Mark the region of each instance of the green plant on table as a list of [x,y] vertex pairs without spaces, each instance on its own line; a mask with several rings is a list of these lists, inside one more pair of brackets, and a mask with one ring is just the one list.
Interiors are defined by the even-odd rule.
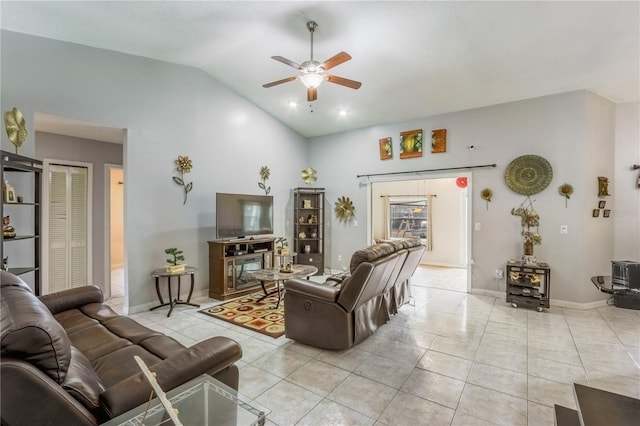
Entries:
[[276,244],[277,251],[280,253],[285,250],[285,247],[288,247],[288,242],[286,237],[277,237],[275,242]]
[[180,261],[184,261],[185,259],[183,255],[183,251],[179,250],[176,248],[167,248],[166,250],[165,248],[165,253],[173,256],[173,260],[169,258],[166,260],[168,264],[173,265],[178,265],[179,260]]

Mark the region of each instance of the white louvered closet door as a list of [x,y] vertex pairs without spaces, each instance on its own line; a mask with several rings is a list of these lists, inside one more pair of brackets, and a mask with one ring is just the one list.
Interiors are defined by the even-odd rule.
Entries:
[[88,175],[87,168],[53,165],[50,168],[49,211],[49,291],[54,292],[76,287],[87,285],[88,281],[87,266],[88,257],[87,252],[87,225]]

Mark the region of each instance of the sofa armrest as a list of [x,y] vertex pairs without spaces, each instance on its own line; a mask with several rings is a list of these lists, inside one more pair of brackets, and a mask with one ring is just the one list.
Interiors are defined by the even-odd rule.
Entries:
[[301,295],[313,297],[321,300],[325,300],[331,302],[335,302],[340,292],[340,287],[334,287],[334,286],[316,283],[310,280],[293,278],[285,281],[284,286],[286,291],[290,291]]
[[87,286],[79,287],[45,295],[39,297],[41,301],[45,304],[52,314],[56,314],[65,311],[78,308],[91,303],[103,303],[103,295],[102,291],[99,287],[92,285]]
[[[156,379],[161,388],[166,392],[203,374],[213,374],[231,366],[242,357],[242,350],[240,345],[234,340],[221,336],[217,336],[201,342],[149,367],[151,371],[155,373]],[[101,394],[101,402],[104,409],[110,417],[115,417],[147,401],[152,389],[141,372],[114,385]]]

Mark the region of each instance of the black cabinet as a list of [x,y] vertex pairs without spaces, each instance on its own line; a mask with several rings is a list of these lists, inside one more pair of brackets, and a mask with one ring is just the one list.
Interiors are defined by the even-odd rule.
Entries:
[[325,194],[324,188],[294,188],[294,217],[295,221],[294,230],[294,250],[297,254],[296,259],[296,263],[310,265],[316,267],[318,271],[316,275],[323,275],[325,261],[324,256],[324,241],[325,235],[324,228],[325,216],[324,212]]
[[3,187],[2,203],[0,205],[0,215],[4,218],[9,215],[11,224],[15,229],[15,236],[3,233],[0,246],[0,259],[7,259],[8,271],[16,275],[23,275],[32,274],[33,280],[26,276],[25,281],[31,285],[36,295],[41,295],[40,272],[41,248],[40,243],[41,201],[41,183],[42,165],[41,161],[5,151],[1,151],[1,158],[0,181],[4,185],[7,181],[14,189],[14,197],[7,198]]
[[547,264],[531,265],[525,264],[521,262],[508,262],[506,266],[506,301],[511,304],[514,308],[521,306],[533,307],[540,311],[544,308],[549,308],[550,294],[550,268]]

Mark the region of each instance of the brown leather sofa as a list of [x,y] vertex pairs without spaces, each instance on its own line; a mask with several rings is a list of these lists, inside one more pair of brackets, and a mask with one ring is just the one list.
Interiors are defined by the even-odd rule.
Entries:
[[151,390],[133,357],[139,355],[154,373],[162,389],[167,391],[196,377],[206,373],[234,388],[238,388],[239,373],[235,362],[241,358],[242,350],[238,343],[226,337],[214,337],[187,348],[172,338],[145,327],[130,318],[119,315],[103,302],[103,295],[98,287],[88,286],[37,297],[20,278],[3,271],[0,274],[0,337],[1,345],[0,368],[0,412],[3,425],[96,425],[144,403],[148,400]]
[[311,346],[328,349],[347,349],[369,337],[382,325],[388,322],[392,314],[396,314],[401,306],[409,301],[410,295],[409,279],[417,267],[425,248],[418,239],[385,241],[355,252],[352,256],[349,273],[330,277],[322,284],[302,279],[293,279],[285,281],[285,324],[287,337]]

